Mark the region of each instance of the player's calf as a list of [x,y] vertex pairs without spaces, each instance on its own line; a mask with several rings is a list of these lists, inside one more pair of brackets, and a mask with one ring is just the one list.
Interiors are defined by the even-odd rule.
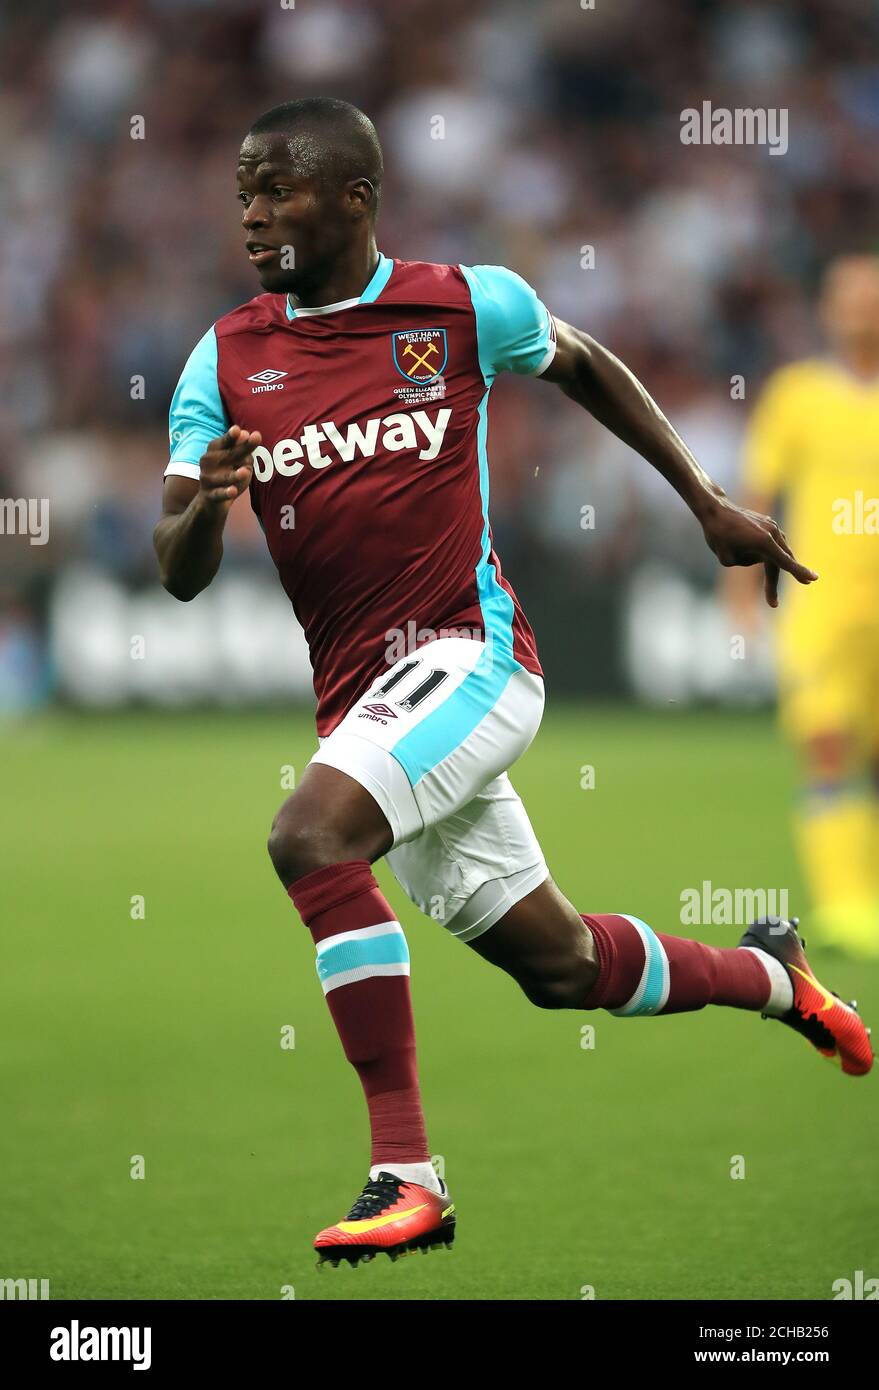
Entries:
[[549,1010],[582,1008],[584,998],[589,991],[588,978],[572,959],[570,971],[563,975],[545,974],[517,971],[513,976],[530,1002],[540,1008]]
[[551,880],[547,879],[540,887],[524,897],[493,927],[470,943],[479,954],[511,975],[532,1003],[546,1009],[582,1009],[598,978],[598,960],[592,935],[584,928],[583,919]]

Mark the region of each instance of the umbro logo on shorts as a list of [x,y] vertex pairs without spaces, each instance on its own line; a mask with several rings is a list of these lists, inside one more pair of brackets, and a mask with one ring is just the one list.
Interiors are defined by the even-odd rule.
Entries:
[[382,702],[377,702],[364,705],[363,709],[373,715],[386,718],[397,718],[398,716],[394,710],[388,705]]

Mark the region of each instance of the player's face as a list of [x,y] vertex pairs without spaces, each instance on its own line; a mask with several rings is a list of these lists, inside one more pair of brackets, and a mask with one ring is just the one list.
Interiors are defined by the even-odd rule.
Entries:
[[832,269],[826,283],[822,301],[822,317],[829,337],[836,347],[843,351],[879,352],[879,261],[864,258],[842,263]]
[[281,134],[249,135],[240,149],[238,176],[239,197],[244,209],[242,220],[250,262],[255,266],[263,288],[269,292],[303,294],[326,279],[352,233],[342,194],[328,189],[311,173],[305,173],[302,161],[296,158],[296,142]]

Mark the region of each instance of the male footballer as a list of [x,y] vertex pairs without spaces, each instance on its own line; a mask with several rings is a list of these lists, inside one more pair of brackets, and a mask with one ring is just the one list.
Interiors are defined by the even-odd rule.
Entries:
[[[554,318],[527,283],[507,268],[391,260],[375,244],[384,162],[375,129],[364,113],[339,100],[316,97],[279,105],[256,120],[239,150],[238,179],[245,245],[264,292],[210,326],[186,363],[170,409],[171,454],[155,541],[163,585],[185,602],[209,585],[222,562],[224,525],[234,501],[247,491],[287,595],[306,636],[313,668],[319,748],[273,822],[268,847],[275,870],[316,944],[318,976],[346,1055],[361,1079],[373,1137],[368,1181],[348,1214],[315,1237],[319,1257],[336,1264],[452,1243],[456,1216],[449,1193],[433,1170],[420,1098],[406,939],[370,867],[383,856],[409,897],[425,912],[440,900],[444,926],[473,950],[511,975],[537,1006],[654,1016],[723,1005],[778,1018],[853,1076],[870,1071],[870,1039],[856,1012],[814,979],[793,922],[761,919],[729,950],[658,932],[635,915],[582,913],[555,885],[508,770],[531,743],[542,719],[544,688],[534,635],[495,554],[488,514],[487,405],[494,377],[510,371],[552,384],[642,455],[677,490],[722,565],[763,566],[766,601],[775,608],[781,570],[806,586],[818,576],[795,558],[775,520],[733,504],[703,471],[642,386],[615,357],[582,331]],[[392,634],[417,634],[402,657]]]

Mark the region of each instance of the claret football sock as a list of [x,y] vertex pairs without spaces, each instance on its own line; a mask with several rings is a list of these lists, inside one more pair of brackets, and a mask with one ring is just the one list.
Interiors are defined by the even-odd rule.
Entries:
[[365,859],[321,868],[297,880],[287,892],[311,933],[317,948],[317,972],[346,1055],[359,1074],[369,1109],[372,1140],[371,1164],[393,1169],[395,1164],[428,1164],[430,1158],[419,1091],[409,979],[409,955],[405,937],[373,875]]
[[697,1010],[708,1004],[723,1005],[780,1016],[793,1006],[793,987],[783,964],[757,948],[718,948],[690,939],[656,933],[640,919],[622,914],[582,915],[595,941],[599,964],[599,978],[585,1002],[585,1008],[602,1008],[621,1016],[668,1014]]

